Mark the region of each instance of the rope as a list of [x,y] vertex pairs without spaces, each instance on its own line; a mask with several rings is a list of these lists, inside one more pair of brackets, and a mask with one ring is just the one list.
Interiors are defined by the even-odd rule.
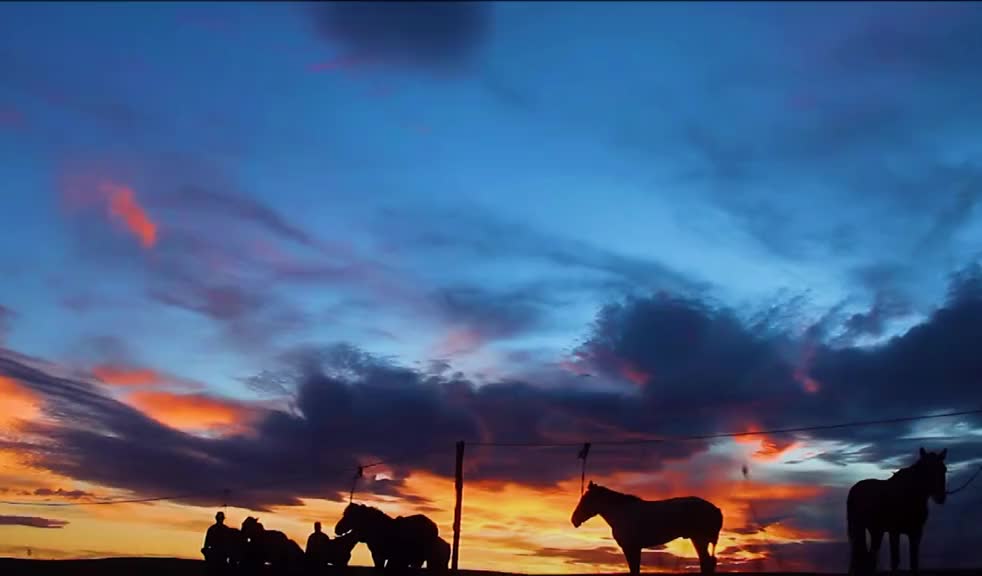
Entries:
[[351,490],[349,496],[349,504],[353,503],[353,498],[356,488],[359,479],[363,477],[364,470],[365,466],[358,466],[358,467],[353,477],[352,482]]
[[585,442],[577,456],[582,462],[581,473],[581,497],[585,491],[585,474],[588,454],[591,446],[590,442]]
[[982,464],[980,464],[973,475],[965,482],[958,488],[954,490],[946,491],[946,495],[951,495],[959,492],[963,490],[969,486],[982,472]]

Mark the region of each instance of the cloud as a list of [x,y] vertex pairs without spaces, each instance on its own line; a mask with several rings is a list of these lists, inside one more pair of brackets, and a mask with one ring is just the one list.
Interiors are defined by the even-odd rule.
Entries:
[[309,10],[316,30],[326,41],[340,46],[347,56],[426,70],[456,72],[473,63],[490,32],[491,20],[491,6],[485,2],[461,3],[425,2],[362,2],[319,4]]
[[458,286],[436,290],[426,297],[425,302],[432,311],[432,316],[447,326],[447,331],[435,349],[436,357],[446,357],[473,352],[490,342],[510,339],[533,330],[543,324],[545,309],[554,304],[546,293],[529,287],[523,289],[494,292],[474,286]]
[[159,237],[159,225],[152,219],[147,211],[137,200],[133,187],[104,179],[96,183],[86,182],[87,178],[81,177],[67,182],[63,191],[63,199],[70,209],[83,209],[94,205],[105,209],[105,216],[119,224],[137,239],[143,248],[150,249],[156,247]]
[[385,210],[380,212],[381,222],[375,231],[397,251],[409,247],[427,251],[462,254],[475,261],[534,260],[549,264],[561,270],[577,274],[574,278],[556,284],[576,288],[589,287],[621,292],[641,286],[653,290],[661,289],[688,293],[701,290],[706,286],[655,260],[627,256],[579,240],[549,235],[516,222],[489,216],[486,210],[428,209],[426,213]]
[[59,498],[70,499],[88,498],[94,496],[92,493],[81,490],[65,490],[61,488],[56,489],[44,488],[41,488],[34,490],[33,495],[46,497],[55,496]]
[[[620,368],[611,358],[623,359],[651,376],[635,386],[611,390],[568,377],[555,386],[537,385],[517,379],[477,385],[458,374],[406,368],[351,347],[299,348],[255,381],[292,394],[289,409],[258,409],[247,432],[213,437],[195,436],[165,425],[87,383],[51,375],[47,366],[31,366],[11,354],[0,356],[0,373],[21,383],[43,398],[47,422],[33,424],[30,437],[42,439],[31,450],[39,467],[76,479],[150,495],[187,494],[179,502],[216,505],[227,487],[238,505],[259,509],[298,504],[302,498],[343,498],[356,464],[386,460],[385,477],[366,479],[359,490],[402,495],[414,473],[451,477],[454,440],[466,439],[467,480],[482,487],[519,486],[531,490],[560,487],[578,476],[575,447],[492,447],[474,442],[573,443],[587,439],[653,439],[673,435],[774,428],[939,411],[980,403],[973,382],[982,370],[971,343],[982,339],[982,275],[971,269],[952,279],[949,300],[921,323],[904,334],[874,346],[833,346],[817,339],[810,371],[822,387],[810,394],[794,379],[801,338],[777,323],[760,324],[712,303],[668,295],[629,299],[604,308],[579,350],[599,376],[620,376]],[[737,477],[741,457],[761,468],[796,457],[806,448],[820,452],[812,460],[906,465],[921,444],[933,450],[947,446],[958,462],[981,457],[970,440],[945,434],[930,439],[902,437],[917,426],[818,431],[809,435],[768,437],[737,445],[737,454],[724,456],[709,450],[709,441],[667,442],[640,447],[596,446],[590,457],[590,473],[646,497],[666,497],[684,492],[704,493],[725,503],[728,525],[744,530],[739,536],[784,545],[794,539],[841,533],[841,492],[857,474],[846,467],[833,481],[808,475],[807,484],[787,481],[794,468],[774,468],[767,482]],[[962,425],[977,426],[977,420],[965,418]],[[138,470],[123,463],[142,462]],[[922,382],[932,382],[929,395]]]
[[11,326],[14,313],[8,308],[0,304],[0,346],[4,343]]
[[[566,549],[547,547],[538,549],[529,555],[560,558],[565,559],[568,564],[574,566],[589,566],[595,569],[601,567],[612,570],[622,570],[626,565],[623,553],[620,548],[609,546],[602,546],[592,549]],[[698,569],[698,563],[688,559],[660,550],[646,550],[642,552],[641,563],[643,570],[674,571],[679,572],[692,569]]]
[[0,50],[0,68],[5,72],[0,79],[0,84],[51,106],[91,118],[120,134],[129,135],[145,131],[152,126],[152,121],[139,110],[103,91],[86,93],[82,91],[70,89],[55,71],[58,66],[46,65],[39,66],[37,62],[9,52]]
[[247,426],[255,410],[240,402],[203,394],[178,394],[161,391],[138,391],[123,395],[123,401],[161,423],[174,428],[192,433],[204,431],[226,432],[241,430]]
[[157,225],[150,218],[146,211],[136,200],[133,190],[129,187],[111,183],[105,183],[99,188],[105,193],[109,195],[109,212],[111,216],[121,221],[140,241],[144,248],[151,248],[156,244],[158,234]]
[[104,364],[93,367],[92,371],[93,375],[103,383],[115,386],[142,386],[151,385],[160,382],[161,378],[155,371],[145,368],[138,368]]
[[[982,404],[982,399],[972,393],[982,368],[968,344],[982,336],[982,296],[977,268],[953,279],[948,301],[921,323],[901,335],[874,346],[833,346],[817,341],[808,373],[821,387],[816,393],[809,394],[797,384],[795,357],[800,346],[781,333],[752,333],[729,313],[686,302],[647,300],[626,309],[617,309],[598,324],[597,334],[585,344],[588,351],[599,346],[616,356],[634,362],[656,375],[642,392],[663,415],[684,412],[691,416],[673,426],[678,432],[686,429],[689,422],[713,422],[733,430],[752,424],[766,429],[815,424],[815,414],[821,414],[824,422],[843,422],[878,415],[906,415],[945,411]],[[828,431],[809,435],[816,439],[840,441],[852,446],[868,445],[859,457],[862,461],[903,463],[916,452],[919,442],[940,448],[957,445],[964,458],[972,458],[969,437],[939,437],[928,440],[902,440],[896,426]],[[961,418],[962,426],[978,426],[977,417]],[[836,450],[819,458],[834,460]]]
[[13,526],[23,526],[46,529],[60,529],[69,524],[69,522],[65,521],[40,517],[18,516],[0,516],[0,525]]
[[4,399],[0,409],[0,433],[19,430],[23,422],[35,419],[39,414],[39,405],[41,398],[28,387],[23,385],[15,379],[0,375],[0,395]]
[[907,300],[889,292],[879,292],[874,295],[874,301],[868,311],[854,313],[845,320],[841,340],[853,341],[862,337],[880,337],[885,333],[890,321],[906,316],[912,312],[911,304]]
[[307,246],[314,246],[318,243],[310,234],[291,223],[271,208],[243,194],[233,194],[209,189],[199,186],[185,186],[173,192],[164,195],[158,202],[163,208],[192,213],[200,218],[213,219],[235,218],[250,222],[283,239]]

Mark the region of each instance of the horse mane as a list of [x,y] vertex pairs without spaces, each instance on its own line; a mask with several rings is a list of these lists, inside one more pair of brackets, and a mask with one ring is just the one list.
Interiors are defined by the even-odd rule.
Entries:
[[643,500],[639,497],[634,495],[619,492],[598,484],[593,483],[591,489],[595,491],[600,495],[609,499],[616,499],[624,501],[639,502]]
[[393,518],[380,509],[376,507],[360,504],[356,504],[352,505],[362,509],[366,513],[373,517],[374,520],[392,520]]

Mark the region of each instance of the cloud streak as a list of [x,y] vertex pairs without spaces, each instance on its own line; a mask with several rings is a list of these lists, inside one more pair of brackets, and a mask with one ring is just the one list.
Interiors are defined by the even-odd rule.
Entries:
[[0,515],[0,526],[24,526],[33,528],[50,529],[61,529],[68,525],[68,521],[59,520],[40,517]]

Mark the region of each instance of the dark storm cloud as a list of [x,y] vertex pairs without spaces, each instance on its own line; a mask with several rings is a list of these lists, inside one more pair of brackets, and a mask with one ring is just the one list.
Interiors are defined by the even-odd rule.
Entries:
[[51,519],[40,517],[14,516],[2,515],[0,518],[0,526],[23,526],[46,529],[59,529],[69,524],[69,522],[61,520]]
[[[815,416],[821,414],[824,423],[868,419],[870,415],[899,416],[982,406],[982,390],[975,384],[982,375],[982,360],[973,348],[982,337],[982,276],[976,266],[953,278],[948,301],[924,322],[877,347],[831,347],[821,342],[802,342],[777,329],[756,333],[729,310],[698,301],[668,297],[636,299],[608,307],[600,314],[593,336],[583,344],[577,354],[597,371],[613,376],[622,375],[626,367],[645,375],[641,392],[655,414],[684,414],[675,430],[735,429],[752,422],[767,429],[818,424]],[[897,428],[871,428],[821,432],[817,436],[853,442],[881,442],[873,461],[910,453],[917,448],[897,439]],[[813,394],[806,390],[809,377],[819,388]]]
[[[254,378],[267,389],[293,391],[290,411],[268,410],[245,436],[202,438],[167,428],[84,382],[52,376],[47,367],[34,368],[22,358],[7,354],[0,358],[0,373],[24,383],[45,397],[45,408],[56,424],[35,424],[45,442],[33,447],[40,464],[60,474],[152,495],[194,493],[182,501],[216,505],[225,487],[231,489],[237,502],[258,508],[297,503],[302,497],[329,497],[346,492],[355,465],[378,459],[391,461],[392,478],[377,488],[395,494],[408,471],[423,469],[448,477],[451,473],[454,440],[532,443],[574,443],[588,439],[639,439],[669,435],[733,431],[755,424],[765,429],[931,412],[982,404],[975,381],[982,372],[982,362],[972,346],[982,340],[982,275],[972,269],[953,280],[949,301],[919,326],[877,347],[829,347],[816,341],[812,356],[802,355],[802,346],[775,326],[756,332],[732,313],[701,301],[664,296],[632,300],[604,309],[579,355],[599,373],[621,376],[626,363],[649,376],[629,392],[590,389],[571,377],[563,386],[546,387],[515,380],[476,386],[461,375],[408,369],[350,347],[299,350],[283,358],[282,365]],[[468,449],[468,478],[508,480],[538,486],[550,486],[577,474],[576,447],[509,448],[471,445]],[[899,439],[908,428],[898,426],[816,432],[813,437],[869,445],[859,456],[862,460],[906,465],[921,444],[933,449],[949,446],[953,465],[982,455],[963,439]],[[597,445],[589,464],[596,475],[619,470],[656,473],[667,460],[685,459],[708,448],[704,441],[654,443],[640,458],[638,450]],[[789,512],[764,503],[761,517],[774,519]],[[813,394],[804,388],[802,372],[819,381]],[[361,488],[373,491],[370,479]]]
[[329,42],[340,44],[349,56],[385,63],[401,64],[431,70],[457,70],[472,63],[490,33],[491,21],[491,5],[481,2],[340,2],[336,3],[320,3],[309,9],[317,31]]
[[[213,439],[197,437],[165,427],[85,382],[59,378],[8,357],[0,358],[0,373],[17,379],[44,396],[46,412],[55,419],[56,425],[37,424],[34,431],[47,440],[32,449],[40,465],[70,477],[135,491],[142,495],[184,495],[179,501],[212,505],[221,502],[223,489],[230,488],[234,503],[258,508],[299,503],[301,497],[331,497],[347,490],[352,472],[359,463],[379,459],[390,462],[394,479],[377,485],[382,492],[396,492],[407,471],[425,469],[448,477],[452,472],[453,442],[457,439],[548,441],[575,439],[597,434],[655,432],[647,411],[630,397],[610,393],[545,390],[524,383],[487,385],[479,388],[455,377],[434,376],[394,366],[351,348],[324,353],[297,354],[288,369],[259,376],[260,380],[284,379],[296,388],[291,412],[268,411],[248,435]],[[469,453],[470,479],[505,479],[546,486],[569,477],[577,466],[571,449],[506,454],[475,446]],[[684,458],[705,445],[695,443],[652,450],[648,459],[640,461],[632,454],[599,451],[590,465],[597,471],[620,469],[656,471],[665,457]],[[372,480],[364,481],[362,490],[375,492]]]
[[907,300],[894,293],[883,291],[874,294],[873,303],[867,311],[854,313],[846,318],[843,324],[843,333],[840,340],[850,342],[863,336],[878,337],[883,335],[890,321],[904,316],[912,312],[912,306]]

